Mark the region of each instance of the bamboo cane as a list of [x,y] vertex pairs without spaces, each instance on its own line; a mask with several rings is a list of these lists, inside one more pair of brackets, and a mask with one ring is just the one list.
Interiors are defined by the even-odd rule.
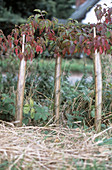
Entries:
[[59,123],[60,113],[59,114],[60,110],[60,88],[61,74],[61,63],[62,59],[61,56],[57,56],[56,58],[55,71],[55,82],[54,97],[54,107],[55,121],[58,127]]
[[[20,63],[19,73],[18,80],[17,90],[16,99],[16,113],[15,117],[17,124],[17,126],[22,126],[23,108],[24,93],[25,81],[26,66],[26,62],[28,61],[25,61],[24,56],[23,57]],[[25,35],[23,35],[22,51],[23,55],[24,55],[25,39]]]
[[[95,78],[95,127],[97,132],[100,132],[101,130],[101,121],[102,105],[102,75],[101,60],[100,55],[97,51],[97,50],[95,51],[94,62]],[[96,36],[96,29],[94,26],[94,39]]]

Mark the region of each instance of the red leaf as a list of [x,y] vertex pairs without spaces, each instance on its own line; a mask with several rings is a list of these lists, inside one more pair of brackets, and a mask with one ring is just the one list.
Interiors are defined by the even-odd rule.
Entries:
[[74,44],[77,44],[77,40],[76,41],[75,39]]
[[107,18],[106,18],[105,22],[106,22],[107,25],[108,23],[109,22]]
[[73,54],[75,49],[75,45],[71,45],[73,46],[70,46],[70,53]]
[[2,39],[0,36],[0,41],[1,43]]
[[16,47],[15,50],[16,55],[18,55],[18,49]]
[[84,53],[86,53],[86,48],[84,47],[83,51],[84,49]]
[[7,50],[7,48],[5,44],[6,43],[3,43],[3,47],[6,53]]
[[66,50],[69,56],[70,53],[68,47]]
[[49,40],[54,40],[53,34],[54,35],[53,33],[49,33],[48,37],[49,35]]
[[40,51],[40,54],[42,54],[43,50],[41,46],[37,45],[36,48],[37,55]]
[[101,46],[99,48],[100,54],[104,53],[103,52],[103,50]]
[[14,43],[17,47],[18,43],[18,40],[14,40]]
[[10,49],[12,47],[12,43],[11,40],[8,40],[9,45]]
[[23,57],[23,54],[21,53],[19,53],[18,57],[21,61]]
[[74,52],[75,53],[77,53],[78,49],[76,48]]
[[86,51],[87,55],[90,55],[91,53],[90,49],[87,49]]
[[43,29],[40,29],[39,31],[39,35],[41,35],[43,31]]
[[98,48],[94,47],[94,51],[98,50],[96,49]]
[[14,36],[15,39],[17,39],[17,33],[15,33]]
[[88,46],[91,42],[89,41],[87,41]]
[[62,52],[62,53],[65,57],[66,52],[66,48],[64,48]]
[[104,47],[104,51],[106,51],[107,50],[105,46]]

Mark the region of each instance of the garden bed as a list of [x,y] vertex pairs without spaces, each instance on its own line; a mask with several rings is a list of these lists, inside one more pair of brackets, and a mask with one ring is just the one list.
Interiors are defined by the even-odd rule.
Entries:
[[112,169],[112,143],[108,144],[102,141],[111,139],[112,135],[112,126],[98,134],[93,131],[86,131],[82,129],[76,128],[78,129],[72,129],[60,127],[37,127],[32,126],[16,127],[11,123],[1,122],[0,127],[0,169],[11,169],[9,170],[16,169],[49,169],[78,169],[82,169],[95,168],[104,169],[109,170],[107,169]]

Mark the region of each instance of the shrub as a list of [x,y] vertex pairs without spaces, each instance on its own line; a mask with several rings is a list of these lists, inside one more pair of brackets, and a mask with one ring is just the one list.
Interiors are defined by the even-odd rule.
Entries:
[[[53,112],[54,78],[54,67],[51,67],[51,64],[47,62],[44,65],[44,60],[39,62],[36,59],[32,65],[28,62],[26,78],[26,82],[24,98],[23,117],[23,123],[27,124],[40,125],[46,125],[53,116]],[[61,82],[61,102],[60,100],[61,108],[61,116],[62,124],[66,125],[70,127],[74,128],[78,126],[83,126],[86,128],[92,126],[94,122],[95,112],[95,105],[94,82],[94,78],[90,83],[86,79],[86,72],[80,82],[76,82],[74,86],[68,81],[69,71],[67,72],[63,71]],[[16,91],[17,82],[18,76],[17,78],[18,65],[16,60],[10,57],[9,58],[1,62],[1,71],[3,70],[5,73],[5,75],[0,75],[0,119],[9,121],[14,120],[15,110],[15,100],[16,96],[15,89]],[[103,76],[103,100],[102,127],[108,126],[112,121],[111,107],[112,91],[112,82],[107,83]]]

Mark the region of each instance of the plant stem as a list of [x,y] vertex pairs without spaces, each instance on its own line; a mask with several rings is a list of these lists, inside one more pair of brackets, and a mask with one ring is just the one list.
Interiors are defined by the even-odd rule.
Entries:
[[[23,54],[23,57],[20,63],[19,73],[18,80],[17,90],[16,103],[16,113],[15,118],[17,122],[17,126],[22,126],[23,109],[24,94],[25,82],[25,81],[26,65],[27,61],[25,61],[24,56],[25,55]],[[23,52],[24,53],[24,49],[25,43],[25,35],[23,35],[23,39],[22,50],[22,54]]]
[[55,73],[55,82],[54,97],[54,106],[55,120],[56,124],[59,125],[59,121],[60,115],[59,110],[60,112],[60,88],[61,74],[61,63],[62,59],[61,56],[57,56],[56,58]]
[[[100,55],[97,51],[97,50],[95,51],[94,62],[95,78],[95,127],[97,132],[100,132],[101,130],[101,121],[102,105],[102,76],[101,61]],[[96,30],[94,26],[94,39],[96,36]]]

